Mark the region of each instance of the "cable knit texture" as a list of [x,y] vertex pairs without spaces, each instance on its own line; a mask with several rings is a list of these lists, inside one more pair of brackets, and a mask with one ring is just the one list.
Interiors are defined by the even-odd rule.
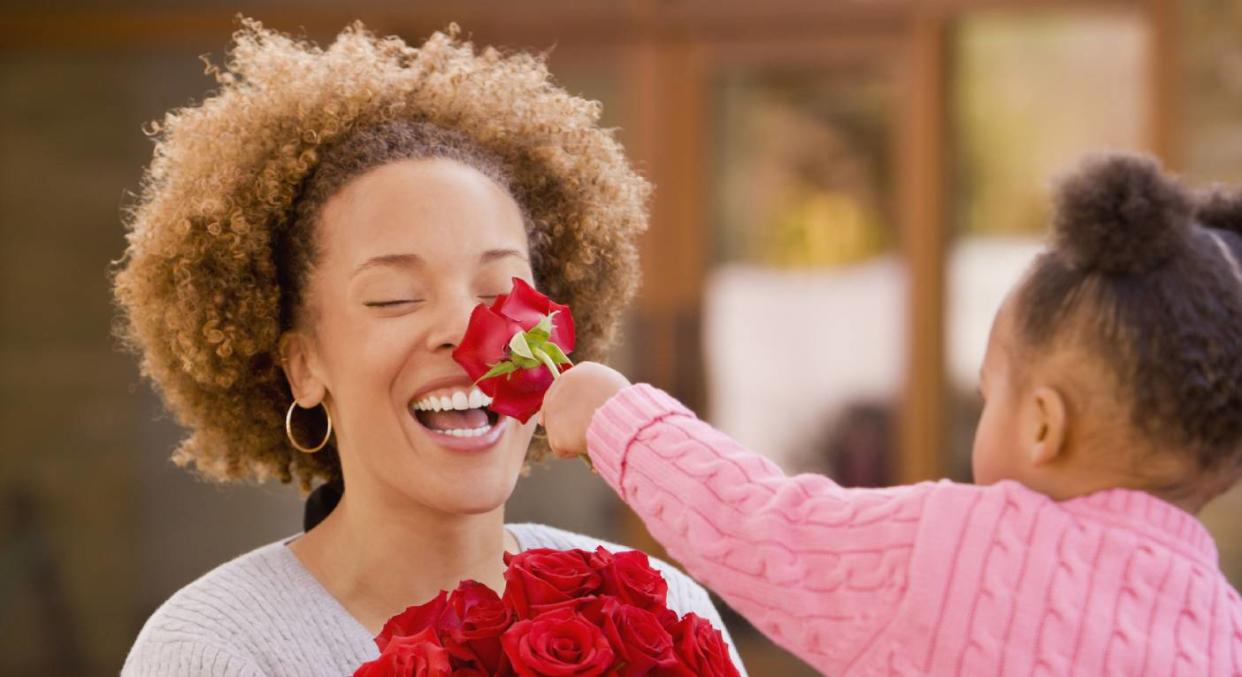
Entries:
[[654,536],[693,574],[778,643],[826,674],[907,675],[1242,675],[1242,601],[1220,571],[1212,537],[1193,516],[1144,492],[1115,489],[1060,503],[1011,481],[987,487],[941,482],[882,489],[846,489],[819,475],[784,476],[777,467],[701,421],[675,400],[651,386],[634,386],[617,395],[594,415],[588,435],[590,455],[599,473],[642,518]]
[[[314,578],[286,546],[292,538],[264,546],[223,565],[176,593],[152,615],[138,636],[122,670],[123,677],[168,676],[258,677],[351,675],[359,665],[379,655],[371,635]],[[740,670],[740,659],[714,605],[703,588],[671,565],[653,558],[651,562],[669,583],[668,606],[680,614],[693,612],[707,619],[724,633]],[[541,525],[526,524],[507,527],[523,549],[542,548],[593,550],[601,545],[615,553],[629,548]]]

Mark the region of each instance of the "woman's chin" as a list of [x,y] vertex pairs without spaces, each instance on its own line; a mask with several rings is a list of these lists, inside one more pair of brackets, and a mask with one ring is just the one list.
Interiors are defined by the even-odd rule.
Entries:
[[422,429],[413,434],[413,454],[402,452],[403,458],[377,475],[377,479],[393,488],[411,503],[421,505],[443,514],[470,515],[485,514],[501,508],[513,494],[524,464],[531,431],[513,421],[493,444],[486,448],[464,452],[447,448]]
[[486,504],[480,503],[474,503],[463,505],[452,511],[452,514],[464,516],[470,516],[490,514],[503,506],[506,501]]
[[499,509],[509,500],[515,489],[520,468],[510,470],[506,468],[489,468],[485,470],[472,472],[455,481],[448,481],[438,489],[440,509],[450,514],[473,515],[488,513]]
[[506,489],[502,487],[488,488],[477,487],[466,495],[459,494],[447,498],[442,503],[443,511],[451,514],[462,515],[477,515],[490,513],[503,507],[513,493],[512,487]]

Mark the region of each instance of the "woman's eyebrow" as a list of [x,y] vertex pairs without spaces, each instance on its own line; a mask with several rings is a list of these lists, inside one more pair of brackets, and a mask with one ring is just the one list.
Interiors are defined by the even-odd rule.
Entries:
[[[421,256],[411,253],[403,254],[389,254],[372,257],[357,267],[351,276],[357,275],[365,270],[376,267],[394,267],[413,268],[422,267],[425,263]],[[514,257],[527,262],[528,258],[521,250],[511,249],[494,249],[484,252],[480,257],[480,262],[487,263],[509,257]]]
[[384,266],[391,267],[396,267],[415,268],[423,266],[424,262],[422,258],[415,254],[409,253],[405,254],[390,254],[372,257],[356,268],[351,277],[356,276],[363,271],[371,268]]
[[514,249],[493,249],[483,253],[480,258],[481,263],[487,263],[508,257],[514,257],[524,261],[528,262],[527,256],[521,251]]

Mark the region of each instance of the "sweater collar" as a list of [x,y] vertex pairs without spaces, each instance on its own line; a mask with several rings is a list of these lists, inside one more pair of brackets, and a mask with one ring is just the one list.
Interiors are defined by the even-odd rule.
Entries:
[[1219,555],[1212,535],[1197,517],[1174,505],[1146,492],[1122,488],[1112,488],[1062,502],[1064,508],[1075,514],[1089,515],[1122,525],[1148,535],[1189,556],[1215,567],[1219,567]]

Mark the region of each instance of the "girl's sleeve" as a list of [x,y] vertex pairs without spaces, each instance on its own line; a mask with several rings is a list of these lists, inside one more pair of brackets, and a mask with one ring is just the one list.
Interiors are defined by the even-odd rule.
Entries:
[[589,453],[597,471],[641,518],[653,536],[694,575],[772,639],[823,672],[836,675],[867,651],[893,620],[907,588],[907,575],[926,498],[939,485],[925,484],[889,489],[844,489],[823,475],[785,476],[778,467],[700,420],[674,399],[654,387],[639,384],[618,394],[594,415],[588,434]]

